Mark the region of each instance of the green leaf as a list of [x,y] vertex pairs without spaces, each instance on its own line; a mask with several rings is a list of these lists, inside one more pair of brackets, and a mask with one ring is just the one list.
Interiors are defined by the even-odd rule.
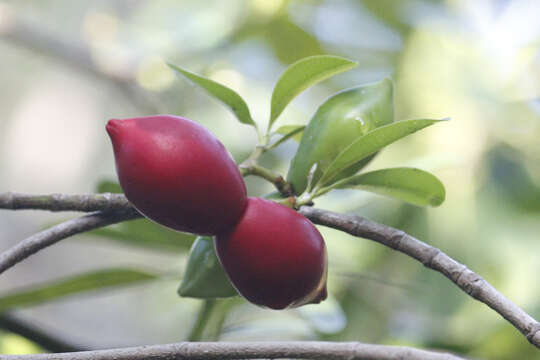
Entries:
[[257,127],[257,126],[251,116],[248,106],[241,96],[231,89],[225,86],[207,78],[198,75],[171,64],[168,64],[171,69],[190,80],[204,89],[210,94],[230,108],[240,122]]
[[83,292],[139,283],[141,282],[158,279],[157,275],[142,271],[122,268],[113,268],[109,269],[94,271],[69,277],[43,284],[19,290],[11,290],[9,294],[0,296],[0,312],[15,308],[19,308],[37,305],[71,295]]
[[445,198],[445,190],[444,186],[439,179],[430,173],[416,168],[401,167],[397,168],[382,169],[357,175],[340,181],[331,186],[331,188],[345,189],[350,188],[364,190],[395,198],[420,206],[437,206],[441,205]]
[[322,186],[330,184],[340,178],[341,172],[345,171],[364,159],[380,150],[390,144],[406,136],[433,124],[445,120],[425,119],[419,119],[417,120],[410,120],[400,121],[380,127],[359,138],[341,152],[336,158],[328,167],[319,181]]
[[123,191],[119,183],[109,180],[102,180],[97,184],[96,189],[97,193],[123,193]]
[[268,147],[268,149],[272,149],[278,146],[287,140],[291,138],[297,141],[300,141],[305,127],[305,125],[284,125],[277,129],[274,133],[285,135],[273,144]]
[[236,291],[230,282],[217,257],[214,246],[212,237],[204,236],[200,236],[195,241],[191,249],[187,265],[180,285],[178,290],[178,294],[183,297],[206,298],[229,297],[237,295]]
[[[313,177],[313,184],[316,184],[330,164],[343,150],[357,139],[378,127],[392,123],[394,119],[393,104],[393,85],[390,77],[378,82],[360,86],[340,92],[330,97],[319,107],[306,128],[304,132],[303,138],[293,159],[287,175],[287,181],[291,183],[297,196],[306,190],[308,174],[313,165],[317,163],[317,169]],[[376,155],[374,154],[344,171],[337,180],[354,175]]]
[[286,69],[277,82],[273,91],[271,102],[271,113],[268,128],[272,125],[292,99],[293,99],[300,93],[309,87],[332,76],[351,69],[358,65],[356,62],[336,56],[320,55],[305,58],[294,63]]
[[147,219],[143,218],[122,223],[108,227],[97,229],[90,232],[90,233],[104,238],[108,240],[116,241],[127,245],[140,247],[160,251],[186,252],[194,241],[195,236],[190,234],[178,232],[157,224]]
[[292,136],[293,139],[298,142],[301,140],[303,134],[303,130],[304,130],[306,126],[304,125],[294,125],[290,124],[292,125],[285,125],[281,126],[276,130],[273,132],[276,134],[280,134],[286,136]]

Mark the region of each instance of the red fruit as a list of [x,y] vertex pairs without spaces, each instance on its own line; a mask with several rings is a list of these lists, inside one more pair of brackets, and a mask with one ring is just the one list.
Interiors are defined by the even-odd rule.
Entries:
[[130,202],[143,214],[156,222],[176,230],[205,235],[213,235],[231,227],[239,220],[246,206],[246,188],[242,177],[233,159],[219,140],[204,127],[187,119],[170,115],[152,116],[119,120],[115,119],[109,120],[106,129],[112,141],[116,160],[116,167],[121,186]]
[[274,309],[281,309],[312,303],[318,303],[326,298],[327,258],[324,240],[314,225],[306,218],[292,209],[268,200],[257,198],[248,198],[247,207],[241,219],[231,231],[216,236],[214,240],[218,256],[229,278],[239,293],[252,303]]

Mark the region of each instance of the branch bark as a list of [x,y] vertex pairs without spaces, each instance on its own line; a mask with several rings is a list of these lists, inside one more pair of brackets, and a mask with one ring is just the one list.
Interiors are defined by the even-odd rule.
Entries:
[[409,360],[462,360],[465,359],[448,353],[443,353],[396,346],[376,345],[352,342],[240,342],[236,343],[224,342],[185,342],[181,343],[93,351],[70,353],[26,355],[13,355],[1,356],[5,360],[136,360],[152,360],[193,359],[204,360],[247,359],[264,359],[293,358],[327,360],[394,360],[398,359]]
[[87,194],[73,195],[61,194],[33,195],[10,192],[0,193],[0,209],[17,210],[26,210],[30,209],[39,210],[46,210],[55,212],[64,211],[90,212],[99,211],[105,212],[118,211],[125,211],[132,206],[123,194],[113,194],[109,193],[97,194]]
[[522,333],[534,345],[540,349],[540,323],[508,299],[479,275],[475,273],[462,264],[451,258],[439,249],[431,246],[400,230],[380,224],[363,217],[345,214],[341,214],[329,211],[307,207],[301,207],[300,212],[314,223],[340,230],[355,236],[372,240],[405,254],[420,262],[425,266],[441,273],[455,284],[468,295],[487,305],[501,315]]
[[[315,223],[346,232],[352,235],[375,241],[409,256],[431,269],[440,272],[470,296],[487,305],[501,315],[522,333],[534,345],[540,349],[540,323],[504,296],[480,276],[439,250],[397,229],[377,223],[363,217],[338,213],[304,206],[298,211]],[[0,273],[41,249],[71,235],[141,216],[122,195],[101,194],[91,195],[53,195],[49,196],[39,195],[35,196],[10,193],[0,194],[0,208],[29,208],[34,204],[36,208],[57,211],[61,209],[65,211],[92,211],[101,208],[109,212],[99,212],[66,222],[32,236],[0,255]],[[105,200],[110,196],[110,204]]]
[[57,225],[28,237],[11,248],[0,254],[0,274],[16,264],[43,249],[56,243],[61,240],[79,233],[88,231],[120,222],[142,217],[133,207],[129,206],[125,209],[113,212],[107,211],[91,213],[77,218],[66,221]]

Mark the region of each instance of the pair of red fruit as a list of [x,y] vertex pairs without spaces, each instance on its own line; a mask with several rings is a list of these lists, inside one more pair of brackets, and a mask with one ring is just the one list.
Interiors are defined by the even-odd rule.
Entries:
[[217,255],[231,282],[239,293],[252,303],[274,309],[280,309],[320,302],[326,298],[327,257],[324,241],[316,227],[306,218],[290,208],[265,199],[247,197],[245,184],[236,164],[229,153],[216,137],[201,125],[184,118],[168,115],[153,116],[109,121],[106,128],[112,141],[119,180],[126,197],[140,212],[153,221],[179,231],[213,236]]

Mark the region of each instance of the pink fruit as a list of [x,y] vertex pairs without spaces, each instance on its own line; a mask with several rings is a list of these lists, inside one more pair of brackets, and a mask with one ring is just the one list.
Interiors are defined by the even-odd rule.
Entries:
[[158,115],[146,117],[109,120],[106,128],[113,144],[119,180],[127,198],[143,214],[156,222],[176,230],[204,235],[214,235],[231,227],[239,220],[246,206],[246,188],[242,177],[233,159],[219,140],[204,127],[190,120],[181,117],[169,115]]
[[239,222],[230,231],[216,235],[214,241],[218,256],[229,278],[239,293],[252,303],[274,309],[280,309],[312,303],[318,303],[326,298],[327,260],[325,243],[321,235],[314,225],[302,215],[287,207],[268,200],[257,198],[248,198],[247,207]]

